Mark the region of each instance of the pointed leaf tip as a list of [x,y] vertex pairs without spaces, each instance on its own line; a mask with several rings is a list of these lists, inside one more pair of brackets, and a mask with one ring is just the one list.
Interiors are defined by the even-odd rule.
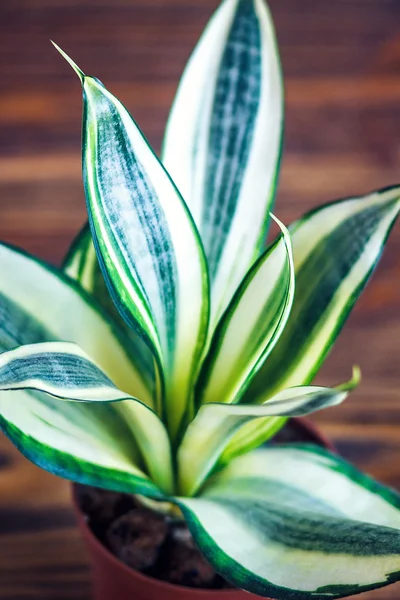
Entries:
[[357,388],[361,381],[361,370],[359,366],[358,365],[354,365],[352,371],[352,375],[351,379],[347,382],[336,387],[337,390],[342,390],[347,392],[352,391]]
[[80,80],[83,86],[85,75],[83,72],[69,56],[57,45],[54,41],[50,40],[53,45],[56,49],[70,65],[71,66],[78,76]]

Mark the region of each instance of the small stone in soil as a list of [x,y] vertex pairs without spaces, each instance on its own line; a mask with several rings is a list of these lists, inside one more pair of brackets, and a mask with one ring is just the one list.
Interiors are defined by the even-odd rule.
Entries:
[[159,557],[160,550],[166,539],[168,531],[168,526],[163,516],[157,514],[145,508],[135,508],[119,518],[112,523],[107,531],[106,538],[108,544],[113,553],[125,563],[135,569],[142,571],[147,570],[153,567],[157,561]]
[[117,517],[127,512],[135,506],[135,502],[134,497],[123,494],[89,486],[77,485],[77,501],[84,514],[88,516],[92,528],[99,529],[105,529]]
[[171,524],[168,539],[162,557],[162,561],[160,565],[160,575],[163,579],[173,583],[190,587],[205,588],[209,588],[222,587],[222,581],[211,566],[205,559],[197,548],[189,531],[184,524],[178,523],[176,524]]

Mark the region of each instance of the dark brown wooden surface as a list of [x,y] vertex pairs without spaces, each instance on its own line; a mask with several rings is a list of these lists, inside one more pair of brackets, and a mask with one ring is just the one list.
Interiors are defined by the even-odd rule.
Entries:
[[[52,38],[69,52],[86,72],[97,75],[129,107],[152,142],[159,149],[163,126],[183,64],[217,0],[0,0],[0,237],[57,264],[76,230],[83,224],[85,211],[80,172],[80,140],[81,96],[77,79],[47,41]],[[276,214],[287,223],[312,206],[337,197],[365,192],[400,180],[400,2],[394,0],[271,0],[281,47],[287,88],[286,145]],[[319,379],[329,385],[347,377],[354,362],[361,365],[365,377],[361,386],[342,407],[326,411],[315,418],[325,432],[334,438],[343,454],[379,479],[400,489],[400,307],[400,226],[394,232],[377,274],[356,308]],[[68,485],[31,465],[2,437],[0,443],[0,600],[88,600],[90,596],[86,557],[71,515]],[[361,596],[367,600],[398,599],[400,585]]]

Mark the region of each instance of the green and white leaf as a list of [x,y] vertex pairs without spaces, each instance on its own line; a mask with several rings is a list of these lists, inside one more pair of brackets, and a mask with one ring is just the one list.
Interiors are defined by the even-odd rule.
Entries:
[[[34,391],[0,392],[0,427],[25,456],[43,468],[68,479],[117,490],[161,496],[161,491],[145,476],[136,440],[121,416],[115,409],[117,403],[100,405],[63,402]],[[62,338],[78,342],[95,357],[96,361],[106,373],[132,394],[143,393],[145,399],[147,393],[121,343],[120,332],[95,308],[86,294],[60,273],[21,252],[0,244],[0,262],[2,266],[0,278],[0,351],[8,350],[18,345],[49,342]]]
[[89,224],[86,224],[73,241],[63,262],[62,266],[64,273],[73,279],[97,301],[106,312],[110,321],[115,323],[129,341],[129,353],[134,361],[135,367],[141,376],[154,401],[152,406],[157,407],[161,405],[161,390],[156,387],[161,378],[156,362],[150,350],[138,333],[127,324],[118,311],[109,293],[100,268],[93,243]]
[[[163,424],[152,410],[126,392],[118,389],[104,372],[75,344],[68,342],[46,342],[35,344],[29,344],[4,352],[0,356],[0,390],[7,391],[24,389],[44,392],[62,400],[85,402],[106,402],[127,401],[116,405],[116,409],[125,419],[141,451],[148,470],[153,480],[167,493],[172,493],[173,483],[172,458],[168,434]],[[11,396],[8,402],[13,402]],[[36,432],[30,432],[34,436]]]
[[[294,414],[284,416],[270,416],[245,423],[241,427],[232,437],[233,442],[228,442],[225,446],[224,450],[221,454],[219,462],[221,465],[225,465],[232,461],[236,457],[249,452],[259,447],[266,442],[274,437],[279,430],[284,426],[289,416],[302,416],[302,413]],[[352,378],[348,381],[333,388],[321,388],[326,389],[327,393],[326,399],[329,406],[329,392],[336,392],[339,403],[341,394],[345,392],[343,399],[347,398],[348,393],[358,387],[361,379],[361,372],[358,366],[354,366],[353,371]],[[298,390],[319,389],[318,387],[312,386],[300,386],[283,390],[272,398],[284,398],[293,391]],[[265,401],[267,407],[270,405],[271,399]],[[314,410],[318,410],[325,407],[323,405],[318,409],[317,405]],[[333,405],[335,404],[334,397],[332,397]],[[310,413],[315,411],[310,409]],[[310,399],[312,402],[312,393]],[[316,399],[318,402],[318,393]],[[255,405],[247,405],[252,407]],[[264,406],[264,404],[257,406]]]
[[252,378],[276,345],[288,319],[293,301],[295,284],[292,251],[290,237],[285,227],[274,217],[283,233],[272,246],[259,258],[243,280],[216,329],[199,379],[199,403],[217,402],[232,403],[240,401]]
[[75,237],[63,261],[62,266],[64,273],[79,283],[87,292],[92,293],[96,286],[96,273],[101,272],[96,255],[95,249],[93,243],[89,224],[87,222]]
[[152,398],[140,371],[135,367],[134,356],[130,357],[131,344],[117,326],[109,319],[83,290],[57,270],[18,250],[0,243],[0,350],[6,350],[19,345],[41,342],[63,340],[77,343],[119,387],[147,404],[152,405]]
[[183,512],[191,532],[205,557],[233,585],[259,595],[284,600],[320,600],[340,598],[386,585],[400,579],[400,496],[363,475],[340,458],[314,446],[293,445],[259,450],[239,458],[214,478],[198,498],[180,498],[176,501]]
[[[319,207],[296,222],[289,228],[293,249],[296,287],[293,307],[283,333],[271,354],[254,378],[241,402],[261,404],[284,388],[310,383],[324,361],[354,305],[372,274],[377,264],[392,226],[398,215],[400,207],[400,187],[394,187],[381,190],[362,197],[343,200]],[[225,459],[246,451],[270,437],[285,422],[269,419],[246,425],[237,438],[233,437],[226,450]]]
[[130,325],[139,329],[158,359],[165,377],[167,414],[172,432],[176,432],[186,408],[190,389],[207,333],[208,313],[208,288],[206,263],[198,234],[185,204],[171,180],[126,109],[97,79],[87,76],[60,50],[63,55],[80,77],[84,94],[83,151],[84,180],[89,218],[98,259],[111,294],[120,312]]
[[198,226],[208,259],[212,291],[211,331],[215,326],[247,271],[263,249],[269,211],[274,199],[281,149],[283,122],[283,89],[279,57],[272,20],[266,4],[263,0],[224,0],[210,21],[186,67],[172,108],[166,131],[163,150],[163,161],[186,201]]
[[[182,495],[193,496],[198,490],[218,460],[224,449],[235,433],[238,438],[248,422],[252,423],[263,417],[270,417],[273,421],[277,417],[283,417],[284,422],[288,417],[304,416],[321,409],[337,405],[345,400],[349,391],[358,385],[360,378],[359,368],[354,368],[353,376],[351,380],[335,388],[328,388],[316,386],[303,386],[291,388],[282,391],[262,405],[244,405],[208,404],[201,407],[193,421],[189,424],[178,452],[179,488]],[[246,437],[246,441],[249,445],[250,440]]]
[[69,480],[89,485],[127,493],[135,493],[157,498],[163,498],[162,492],[145,474],[136,451],[136,441],[123,418],[115,410],[115,404],[103,403],[92,403],[62,402],[38,392],[15,391],[11,392],[0,392],[0,430],[4,432],[21,452],[26,457],[41,468]]
[[293,249],[296,285],[293,308],[283,334],[270,357],[258,374],[248,392],[247,398],[249,402],[263,402],[267,396],[283,388],[309,383],[319,369],[355,303],[370,277],[379,259],[391,228],[400,211],[400,186],[381,190],[362,197],[343,200],[317,208],[296,222],[289,228]]

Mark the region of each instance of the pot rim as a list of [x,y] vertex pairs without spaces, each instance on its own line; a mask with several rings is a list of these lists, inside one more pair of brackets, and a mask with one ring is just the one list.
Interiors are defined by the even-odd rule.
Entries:
[[[164,589],[177,593],[190,593],[191,597],[205,600],[207,596],[218,594],[222,596],[240,592],[249,593],[235,588],[218,589],[196,588],[175,584],[150,576],[130,567],[114,555],[94,534],[88,524],[87,520],[80,508],[77,498],[77,490],[75,482],[71,482],[73,507],[78,524],[80,528],[88,539],[90,539],[90,543],[103,558],[112,563],[115,567],[123,572],[128,576],[135,578],[143,583],[157,589],[161,592]],[[303,417],[297,417],[292,419],[294,420],[323,446],[332,452],[336,452],[335,447],[313,422]]]

